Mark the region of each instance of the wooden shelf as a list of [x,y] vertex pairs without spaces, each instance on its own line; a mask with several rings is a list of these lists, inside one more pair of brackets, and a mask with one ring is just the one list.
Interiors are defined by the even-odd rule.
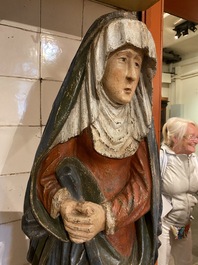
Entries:
[[143,11],[147,9],[153,5],[160,0],[98,0],[95,2],[100,2],[117,7],[123,9],[131,11]]

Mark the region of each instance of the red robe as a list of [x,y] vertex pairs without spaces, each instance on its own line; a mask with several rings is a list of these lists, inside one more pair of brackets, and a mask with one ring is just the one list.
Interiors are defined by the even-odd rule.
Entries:
[[135,225],[134,223],[150,209],[151,185],[152,187],[148,149],[144,139],[140,144],[138,149],[135,154],[130,157],[120,159],[110,158],[101,155],[94,150],[90,130],[86,129],[79,136],[75,137],[64,143],[56,146],[50,151],[43,161],[39,171],[39,175],[37,179],[37,191],[39,198],[49,213],[51,212],[51,207],[52,199],[55,194],[61,187],[56,177],[55,170],[59,163],[66,157],[76,157],[87,167],[94,177],[106,201],[111,202],[112,208],[111,207],[112,214],[115,220],[115,233],[111,235],[110,234],[106,234],[107,239],[116,250],[123,256],[130,256],[132,251],[133,244],[136,236]]

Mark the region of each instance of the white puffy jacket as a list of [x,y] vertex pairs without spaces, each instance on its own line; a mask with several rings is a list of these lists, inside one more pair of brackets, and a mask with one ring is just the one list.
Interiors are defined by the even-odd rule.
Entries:
[[160,163],[162,168],[164,156],[165,155],[167,156],[167,160],[165,170],[163,170],[162,179],[162,193],[166,198],[170,200],[172,205],[172,209],[164,218],[165,221],[171,224],[179,227],[184,226],[188,223],[194,207],[197,203],[197,199],[196,197],[198,190],[198,159],[195,153],[190,155],[180,154],[176,154],[166,145],[162,145],[160,152]]

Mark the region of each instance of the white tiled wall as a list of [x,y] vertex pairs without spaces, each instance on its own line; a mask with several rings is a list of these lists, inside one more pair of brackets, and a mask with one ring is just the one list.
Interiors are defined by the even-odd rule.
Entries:
[[1,0],[0,11],[0,131],[0,144],[1,148],[0,157],[0,265],[27,265],[26,256],[28,245],[28,241],[21,229],[21,220],[25,190],[27,182],[33,161],[36,149],[39,143],[43,126],[45,126],[53,101],[60,87],[62,81],[68,69],[72,59],[80,43],[82,37],[94,20],[101,15],[113,11],[113,8],[98,3],[93,1],[83,0],[39,0],[35,1],[19,0]]

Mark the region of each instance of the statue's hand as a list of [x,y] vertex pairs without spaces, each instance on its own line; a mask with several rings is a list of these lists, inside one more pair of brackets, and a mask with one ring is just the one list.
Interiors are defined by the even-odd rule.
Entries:
[[61,204],[61,210],[60,210],[63,220],[65,228],[68,233],[71,240],[76,243],[83,243],[90,240],[101,231],[105,230],[105,213],[104,209],[100,205],[90,202],[77,202],[73,200],[68,200]]

